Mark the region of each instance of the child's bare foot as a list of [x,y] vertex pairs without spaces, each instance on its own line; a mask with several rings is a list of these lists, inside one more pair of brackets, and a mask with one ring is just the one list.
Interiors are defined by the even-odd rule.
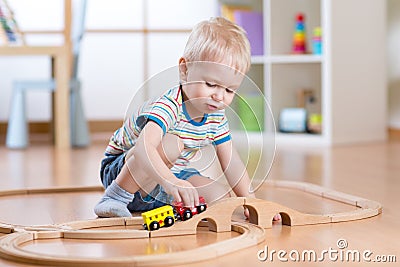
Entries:
[[[281,221],[282,219],[280,214],[278,213],[273,217],[273,221]],[[249,212],[248,208],[244,207],[244,214],[247,220],[248,218],[249,220]]]
[[247,220],[248,218],[249,220],[249,216],[250,216],[248,208],[244,207],[244,214]]
[[274,215],[276,216],[273,217],[273,221],[281,221],[282,219],[280,214],[278,213]]

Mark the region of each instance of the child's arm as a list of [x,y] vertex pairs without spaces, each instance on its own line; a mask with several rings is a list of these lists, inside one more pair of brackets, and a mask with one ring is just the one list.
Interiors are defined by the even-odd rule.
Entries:
[[138,166],[140,166],[143,171],[150,179],[154,179],[156,183],[160,184],[168,194],[172,195],[176,201],[183,201],[185,205],[191,207],[199,205],[199,198],[197,190],[192,186],[190,182],[176,178],[174,175],[163,161],[157,150],[157,148],[161,143],[163,136],[163,131],[161,127],[153,121],[149,121],[142,131],[138,139],[133,153]]
[[231,140],[223,143],[216,146],[217,155],[220,162],[222,168],[229,184],[233,190],[236,195],[240,197],[255,197],[254,193],[249,191],[252,190],[249,176],[246,169],[235,148],[234,148]]

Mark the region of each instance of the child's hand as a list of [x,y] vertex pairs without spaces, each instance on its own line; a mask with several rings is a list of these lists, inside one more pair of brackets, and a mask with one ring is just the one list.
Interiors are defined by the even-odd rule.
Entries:
[[172,183],[167,181],[162,185],[166,192],[168,194],[172,195],[175,201],[184,203],[184,206],[190,207],[194,207],[200,205],[199,200],[199,196],[197,190],[190,182],[183,180],[177,179],[176,183]]

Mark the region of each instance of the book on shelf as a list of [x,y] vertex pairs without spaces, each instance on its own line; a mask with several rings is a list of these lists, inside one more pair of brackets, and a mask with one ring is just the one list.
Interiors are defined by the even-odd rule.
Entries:
[[248,38],[251,46],[251,53],[253,56],[260,55],[264,55],[263,30],[263,16],[261,12],[251,11],[246,11],[238,10],[234,12],[235,22],[243,28],[247,33]]
[[222,16],[234,22],[243,28],[247,33],[248,38],[251,46],[251,52],[252,56],[260,55],[264,55],[263,30],[263,16],[261,12],[253,11],[250,6],[242,5],[236,5],[222,4],[221,7],[221,16]]
[[244,5],[236,5],[224,4],[220,6],[221,16],[231,21],[235,22],[234,13],[236,11],[251,11],[251,7]]
[[0,45],[8,45],[13,44],[11,45],[24,43],[24,40],[16,21],[14,17],[13,11],[11,9],[6,0],[0,0]]

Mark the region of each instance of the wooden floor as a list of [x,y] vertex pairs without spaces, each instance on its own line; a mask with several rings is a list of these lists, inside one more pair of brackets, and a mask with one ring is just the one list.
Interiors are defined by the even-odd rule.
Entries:
[[[275,160],[267,179],[305,181],[380,202],[383,206],[383,213],[376,217],[363,220],[341,223],[308,226],[288,227],[277,224],[266,232],[266,242],[254,247],[209,261],[184,266],[276,266],[299,263],[289,259],[289,253],[294,250],[301,253],[307,250],[314,250],[318,256],[325,250],[333,249],[340,251],[356,250],[362,253],[366,250],[370,250],[372,260],[379,256],[396,256],[397,263],[386,263],[386,266],[399,266],[400,259],[400,140],[393,138],[389,142],[329,148],[311,147],[278,147]],[[27,150],[9,150],[0,145],[0,190],[62,186],[99,185],[98,170],[106,142],[105,136],[97,136],[90,148],[58,151],[44,142],[33,143]],[[98,257],[151,254],[186,250],[230,238],[236,234],[232,233],[218,234],[200,230],[198,235],[182,237],[108,242],[94,241],[49,240],[29,243],[23,249],[47,254],[58,253],[67,253],[72,256],[85,254],[89,257]],[[95,218],[93,207],[101,195],[98,191],[89,193],[63,193],[51,195],[20,196],[4,197],[0,198],[0,221],[18,225],[35,225],[64,222]],[[261,185],[257,193],[257,197],[275,201],[303,212],[318,214],[345,211],[352,208],[346,205],[290,190],[276,190]],[[327,253],[323,261],[315,263],[302,262],[301,265],[324,266],[354,265],[359,266],[375,266],[373,262],[365,263],[361,257],[361,263],[348,262],[332,255],[332,261]],[[276,254],[262,262],[257,255],[265,257],[265,253],[259,253],[267,247],[269,252],[283,250],[288,253],[284,256],[289,262],[281,262]],[[0,259],[0,266],[30,266],[11,262]],[[346,249],[340,250],[337,245],[338,239],[345,239],[348,245]],[[258,168],[267,172],[268,168],[262,161]],[[238,211],[233,217],[238,220],[243,220]],[[256,164],[250,163],[251,168]],[[250,169],[251,174],[255,169]]]

